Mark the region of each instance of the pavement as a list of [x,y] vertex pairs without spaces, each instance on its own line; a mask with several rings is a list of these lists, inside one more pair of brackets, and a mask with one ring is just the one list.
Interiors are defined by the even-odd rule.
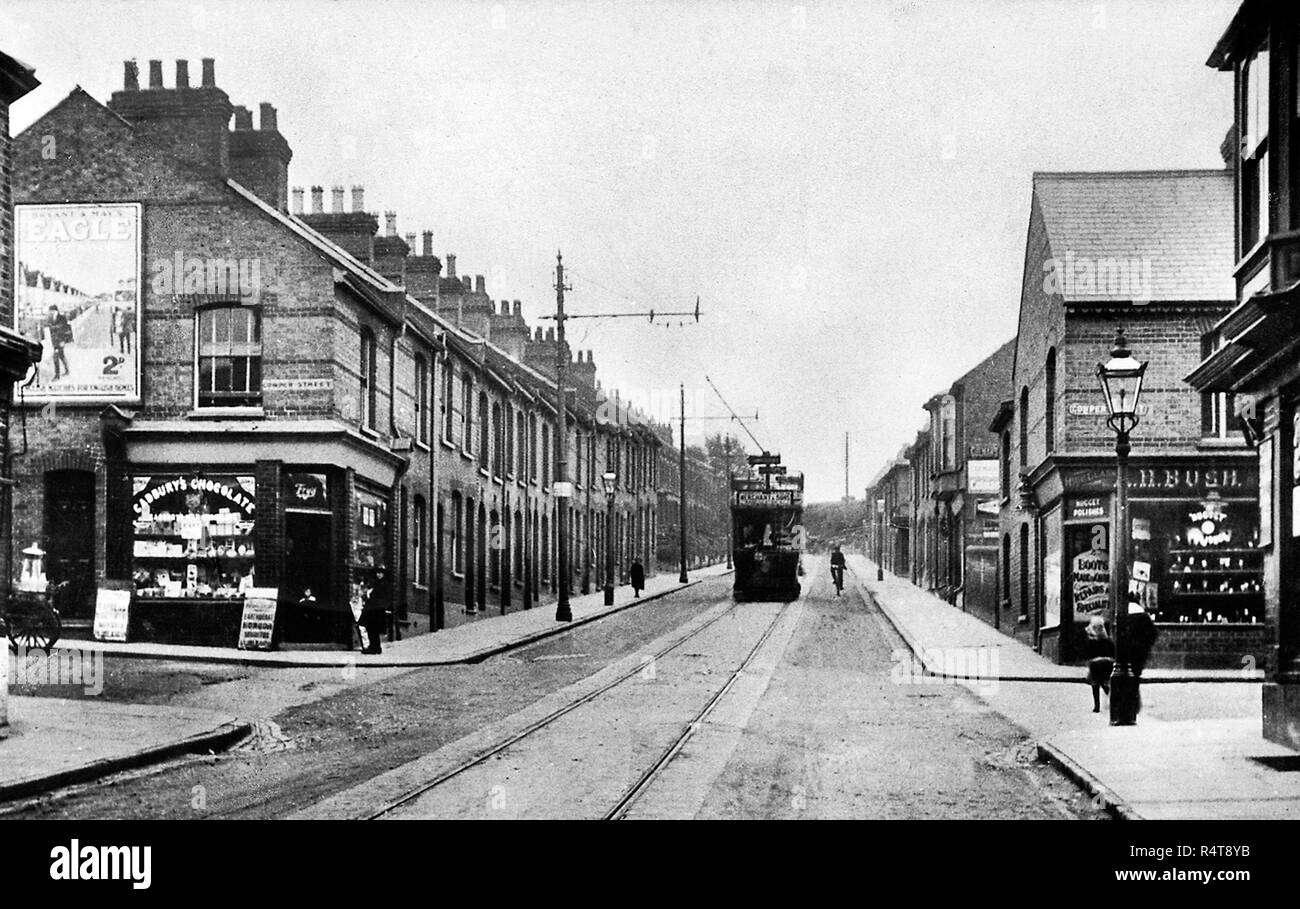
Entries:
[[[238,741],[251,732],[251,723],[218,711],[185,707],[115,703],[89,698],[74,699],[8,696],[8,726],[0,726],[0,803],[151,764],[185,753],[217,751]],[[267,668],[408,668],[469,663],[524,646],[729,572],[722,565],[691,570],[686,585],[671,570],[650,578],[638,599],[628,585],[616,588],[613,606],[604,606],[603,591],[571,597],[572,622],[556,622],[554,604],[500,616],[489,613],[477,620],[435,633],[384,643],[381,655],[364,655],[356,651],[260,651],[145,643],[118,643],[72,640],[60,641],[48,661],[48,673],[91,670],[101,654],[169,661],[236,664]],[[7,672],[8,660],[0,660],[0,667]]]
[[1114,816],[1129,819],[1300,819],[1300,772],[1287,772],[1300,763],[1300,754],[1262,739],[1260,674],[1236,670],[1210,671],[1148,670],[1144,674],[1143,707],[1136,726],[1109,726],[1106,703],[1099,714],[1091,713],[1091,697],[1082,666],[1060,666],[969,614],[889,573],[879,582],[875,564],[861,555],[847,556],[854,581],[880,608],[912,651],[905,662],[924,667],[925,673],[900,673],[900,681],[921,684],[962,684],[1036,740],[1040,757],[1056,765],[1087,790]]
[[646,579],[646,587],[637,599],[628,584],[615,588],[614,605],[604,606],[603,591],[570,597],[572,622],[557,622],[553,603],[501,615],[490,609],[471,621],[433,633],[418,634],[398,641],[384,641],[381,654],[363,654],[357,650],[284,650],[260,651],[232,648],[136,642],[122,643],[67,639],[58,641],[54,649],[159,660],[233,664],[271,668],[319,668],[364,666],[375,668],[413,668],[476,662],[677,591],[728,572],[724,565],[714,565],[689,571],[687,584],[681,584],[675,572],[665,571]]

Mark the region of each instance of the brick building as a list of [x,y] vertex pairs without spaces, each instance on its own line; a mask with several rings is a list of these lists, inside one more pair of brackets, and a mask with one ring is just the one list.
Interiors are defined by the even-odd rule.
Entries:
[[1233,309],[1207,334],[1205,361],[1189,372],[1188,381],[1203,394],[1234,396],[1259,470],[1260,548],[1263,564],[1263,610],[1267,625],[1263,719],[1264,738],[1300,750],[1300,508],[1300,460],[1296,459],[1300,434],[1300,328],[1295,313],[1300,274],[1296,229],[1300,228],[1300,154],[1295,146],[1300,12],[1292,5],[1250,1],[1242,3],[1207,61],[1210,67],[1235,74],[1234,126],[1224,144],[1235,181],[1235,200],[1224,200],[1223,216],[1235,216]]
[[[9,106],[39,85],[34,69],[0,51],[0,477],[11,477],[11,410],[15,384],[26,376],[33,363],[41,359],[40,345],[23,337],[11,328],[14,314],[14,295],[12,176],[11,140],[9,126]],[[0,489],[0,574],[3,592],[7,594],[14,575],[14,538],[12,530],[12,486],[6,482]]]
[[[18,328],[30,337],[61,338],[45,355],[29,395],[29,451],[16,461],[15,526],[47,545],[50,577],[74,583],[72,617],[88,617],[99,585],[132,588],[130,637],[232,644],[247,587],[277,589],[277,631],[283,640],[351,641],[351,606],[372,585],[391,601],[396,631],[428,629],[539,603],[551,596],[565,573],[556,563],[554,338],[530,335],[518,301],[493,303],[482,279],[457,278],[451,254],[444,275],[428,231],[417,254],[414,235],[398,236],[395,212],[385,212],[383,233],[357,186],[345,211],[343,187],[334,187],[331,211],[325,211],[323,186],[313,187],[310,212],[287,179],[292,153],[272,104],[261,103],[258,125],[216,85],[213,61],[204,59],[200,84],[191,86],[187,61],[178,61],[174,87],[164,87],[161,61],[150,61],[149,85],[142,88],[134,62],[106,106],[78,88],[14,141],[15,202],[20,203]],[[566,351],[573,380],[568,469],[582,503],[569,513],[579,555],[598,545],[592,493],[607,465],[625,471],[628,544],[650,553],[656,496],[650,472],[659,436],[605,419],[593,359]],[[565,567],[570,578],[584,578],[586,556]],[[53,161],[41,154],[50,136],[61,151]]]
[[[908,446],[904,446],[895,458],[885,464],[865,493],[869,517],[866,539],[866,554],[892,573],[905,577],[910,573],[910,534],[912,515],[912,471],[907,459]],[[878,507],[883,501],[883,511]]]
[[1118,326],[1123,328],[1136,357],[1149,363],[1131,457],[1130,502],[1133,530],[1133,574],[1143,600],[1156,606],[1161,634],[1152,660],[1157,664],[1239,666],[1242,654],[1262,654],[1264,635],[1255,459],[1226,419],[1224,399],[1195,393],[1181,379],[1202,357],[1202,337],[1232,303],[1232,174],[1225,170],[1112,173],[1037,173],[1034,179],[1010,400],[991,423],[1001,442],[1001,588],[1015,621],[1001,626],[1061,662],[1080,657],[1083,624],[1108,607],[1111,511],[1115,477],[1114,435],[1108,428],[1095,365],[1107,359]]

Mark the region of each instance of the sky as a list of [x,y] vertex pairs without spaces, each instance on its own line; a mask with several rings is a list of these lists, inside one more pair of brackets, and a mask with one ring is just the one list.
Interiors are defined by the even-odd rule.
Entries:
[[571,346],[594,351],[600,379],[660,419],[677,418],[679,387],[686,389],[688,442],[712,432],[733,432],[755,447],[707,383],[712,381],[762,444],[805,475],[811,502],[843,496],[845,433],[849,434],[849,492],[856,497],[926,420],[921,405],[1015,335],[1033,171],[1222,167],[1218,147],[1231,121],[1232,78],[1203,65],[1238,0],[855,2],[472,3],[449,0],[122,2],[5,0],[0,15],[2,49],[35,67],[43,84],[12,109],[12,132],[23,130],[78,85],[105,102],[121,85],[123,59],[164,60],[164,85],[174,85],[175,59],[188,58],[193,83],[202,57],[216,58],[216,81],[238,106],[272,102],[293,152],[290,185],[365,185],[368,210],[397,212],[399,233],[433,231],[435,254],[455,253],[458,274],[483,274],[492,299],[520,299],[530,324],[553,309],[555,252],[564,253],[569,314],[690,310],[700,298],[701,319],[576,319],[568,325]]

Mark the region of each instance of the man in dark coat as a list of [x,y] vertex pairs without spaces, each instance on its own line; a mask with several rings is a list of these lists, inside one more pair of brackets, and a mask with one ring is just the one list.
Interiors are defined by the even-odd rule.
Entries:
[[645,587],[645,569],[639,559],[634,558],[630,567],[630,578],[635,596],[639,598],[640,592]]
[[387,627],[389,596],[384,569],[376,570],[374,583],[365,599],[359,623],[366,631],[368,642],[362,652],[368,654],[378,654],[382,652],[381,637]]
[[50,305],[47,327],[52,348],[52,358],[55,379],[68,375],[70,371],[64,348],[73,341],[73,330],[67,318],[61,313],[56,305]]
[[1140,677],[1158,635],[1154,622],[1140,603],[1131,600],[1128,606],[1129,611],[1118,644],[1117,658],[1121,661],[1129,664],[1135,676]]

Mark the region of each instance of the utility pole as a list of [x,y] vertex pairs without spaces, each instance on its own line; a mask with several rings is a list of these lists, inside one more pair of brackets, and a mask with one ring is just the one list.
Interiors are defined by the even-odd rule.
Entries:
[[727,477],[727,533],[726,568],[729,570],[733,569],[732,555],[733,545],[731,518],[729,508],[731,492],[731,456],[730,451],[731,445],[729,432],[725,435],[724,448],[724,454]]
[[556,285],[556,320],[557,324],[556,369],[556,401],[558,432],[556,444],[554,499],[556,510],[555,520],[557,524],[557,570],[560,574],[556,615],[556,621],[573,621],[569,600],[569,585],[571,578],[568,561],[568,498],[572,492],[567,481],[568,447],[565,388],[567,360],[565,337],[564,293],[567,288],[564,281],[564,272],[561,253],[557,250]]
[[686,450],[684,433],[685,427],[684,383],[679,386],[680,395],[679,452],[679,526],[680,566],[679,583],[688,583],[687,566],[686,492]]
[[849,500],[849,433],[845,432],[845,439],[844,459],[845,475],[844,479],[845,487],[844,499],[847,504]]

